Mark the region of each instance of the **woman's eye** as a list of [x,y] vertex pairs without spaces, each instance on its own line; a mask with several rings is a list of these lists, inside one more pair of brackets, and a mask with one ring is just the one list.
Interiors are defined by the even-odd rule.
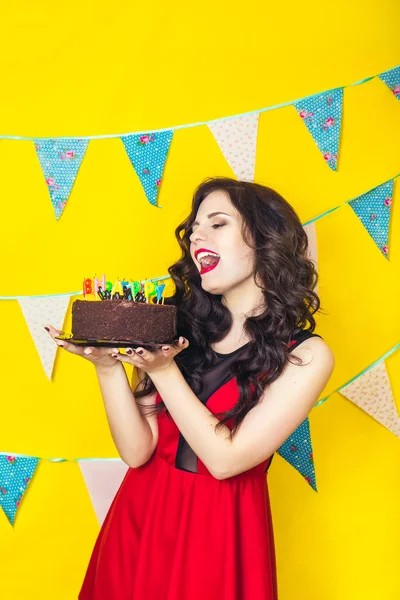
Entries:
[[211,226],[214,228],[219,228],[224,226],[226,224],[224,223],[222,224],[215,224]]

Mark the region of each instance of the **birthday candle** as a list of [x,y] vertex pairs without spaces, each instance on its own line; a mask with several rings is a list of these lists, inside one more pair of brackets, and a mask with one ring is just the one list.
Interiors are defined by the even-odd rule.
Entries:
[[121,296],[123,296],[123,292],[121,282],[119,279],[115,282],[113,289],[112,290],[112,295],[113,297],[115,293],[117,293]]
[[112,282],[108,281],[106,282],[105,291],[105,298],[106,300],[110,300],[111,298],[111,292],[113,287]]
[[144,285],[144,293],[146,300],[147,303],[151,302],[150,301],[150,297],[156,295],[157,292],[155,283],[152,281],[146,281]]
[[135,300],[135,298],[136,294],[140,291],[141,287],[141,285],[139,281],[131,281],[130,285],[129,283],[132,292],[133,300]]
[[93,293],[92,286],[92,280],[88,278],[83,280],[83,293],[85,300],[87,296],[87,295]]
[[156,292],[157,296],[157,303],[159,303],[159,301],[161,298],[163,302],[164,299],[163,297],[163,293],[165,286],[165,284],[160,284],[158,283]]

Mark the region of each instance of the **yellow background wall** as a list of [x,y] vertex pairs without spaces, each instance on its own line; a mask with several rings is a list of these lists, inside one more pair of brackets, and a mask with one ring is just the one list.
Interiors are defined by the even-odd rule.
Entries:
[[[278,2],[249,0],[245,3],[210,2],[115,2],[30,3],[19,0],[1,6],[0,43],[1,84],[0,103],[0,134],[51,136],[116,133],[170,126],[232,115],[351,83],[400,64],[399,7],[397,0]],[[0,295],[49,294],[78,290],[83,277],[105,272],[109,278],[161,276],[178,254],[172,231],[187,213],[194,188],[207,175],[233,175],[206,126],[175,132],[159,200],[164,209],[156,210],[146,200],[120,139],[91,141],[63,216],[56,222],[32,141],[0,141],[1,251]],[[342,396],[338,393],[311,413],[310,419],[319,494],[315,493],[278,454],[268,475],[273,509],[281,600],[394,600],[399,598],[398,558],[400,551],[400,440]],[[260,118],[255,179],[276,188],[294,205],[303,222],[395,176],[399,171],[400,105],[382,82],[377,80],[345,90],[339,172],[330,171],[292,107],[266,112]],[[0,450],[46,457],[116,457],[92,365],[58,350],[52,383],[47,380],[17,301],[0,301],[1,334]],[[397,180],[392,216],[389,262],[382,256],[348,205],[317,222],[321,298],[327,314],[318,317],[318,330],[336,353],[336,369],[323,397],[350,379],[400,341],[398,301],[400,288],[400,184]],[[19,509],[14,530],[0,510],[0,597],[5,599],[71,600],[76,598],[99,527],[77,463],[41,463]],[[400,352],[386,362],[398,404],[400,400]]]

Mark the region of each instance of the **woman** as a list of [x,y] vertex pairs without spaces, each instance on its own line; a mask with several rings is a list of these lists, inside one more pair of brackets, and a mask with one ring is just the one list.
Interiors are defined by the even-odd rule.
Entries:
[[[314,314],[321,306],[314,289],[318,277],[312,262],[307,257],[307,237],[293,208],[273,190],[258,184],[225,178],[211,178],[201,183],[194,195],[191,215],[175,230],[183,257],[168,270],[177,288],[171,301],[177,305],[179,342],[152,353],[141,348],[120,355],[118,349],[81,348],[55,340],[67,350],[83,356],[95,365],[113,438],[123,460],[130,466],[98,536],[79,597],[84,600],[276,600],[277,594],[273,532],[266,476],[273,454],[306,418],[332,374],[334,359],[329,346],[314,332]],[[133,364],[139,380],[132,393],[121,362]],[[54,338],[59,332],[53,328],[48,328]]]

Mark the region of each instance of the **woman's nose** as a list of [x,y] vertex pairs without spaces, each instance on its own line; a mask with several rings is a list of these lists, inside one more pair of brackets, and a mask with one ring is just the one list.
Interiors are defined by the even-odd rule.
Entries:
[[205,240],[207,236],[205,234],[198,226],[195,231],[191,234],[190,239],[191,242],[195,242],[201,240]]

